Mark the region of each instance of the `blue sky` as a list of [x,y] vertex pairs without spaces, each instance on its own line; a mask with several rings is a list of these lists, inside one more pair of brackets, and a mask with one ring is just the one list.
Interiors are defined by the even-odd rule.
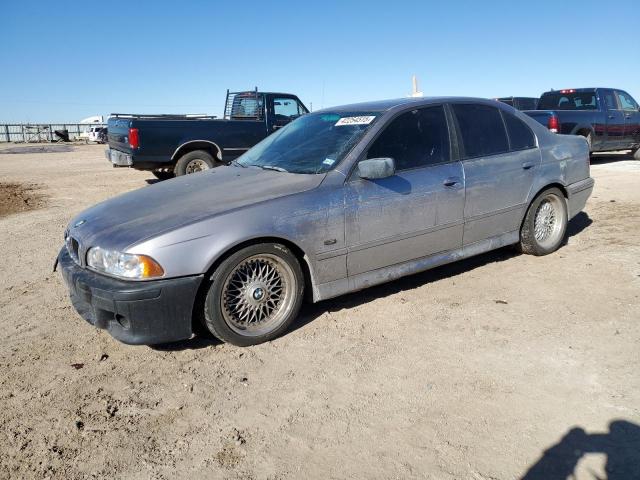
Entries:
[[625,89],[640,101],[640,37],[635,26],[640,18],[640,3],[636,0],[605,2],[519,1],[334,1],[231,2],[227,1],[146,1],[58,2],[32,0],[28,2],[4,1],[0,13],[0,122],[74,122],[91,115],[116,112],[221,114],[226,89],[239,90],[254,87],[296,93],[312,109],[359,101],[406,96],[411,90],[411,74],[416,74],[426,95],[535,96],[551,88],[608,86]]

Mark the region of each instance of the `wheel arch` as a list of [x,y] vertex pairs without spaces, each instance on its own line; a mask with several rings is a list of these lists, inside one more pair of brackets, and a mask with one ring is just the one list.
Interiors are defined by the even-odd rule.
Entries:
[[557,182],[551,182],[538,187],[534,190],[531,191],[536,193],[532,194],[526,203],[526,207],[522,214],[520,225],[521,230],[523,223],[526,219],[527,213],[532,203],[539,197],[541,193],[550,188],[556,188],[562,192],[568,207],[568,191],[565,185],[561,183],[556,181]]
[[190,140],[183,143],[176,149],[171,157],[171,161],[176,161],[185,154],[197,150],[202,150],[206,151],[219,161],[222,161],[222,150],[219,145],[212,141],[208,140]]
[[573,134],[585,137],[585,138],[590,134],[595,137],[595,131],[592,125],[588,124],[578,124],[573,130]]
[[298,261],[302,270],[305,284],[305,299],[311,299],[314,284],[313,273],[309,257],[303,249],[292,240],[279,236],[256,236],[239,242],[230,246],[213,260],[205,272],[203,280],[196,294],[192,316],[193,332],[200,326],[200,312],[203,311],[204,304],[204,300],[212,282],[214,273],[219,266],[224,260],[238,251],[249,246],[264,243],[278,243],[283,245],[290,249]]

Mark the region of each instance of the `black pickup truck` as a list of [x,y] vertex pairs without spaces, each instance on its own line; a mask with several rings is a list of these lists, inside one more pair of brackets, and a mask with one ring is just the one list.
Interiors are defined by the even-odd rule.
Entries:
[[540,98],[537,109],[523,112],[556,133],[585,136],[591,152],[623,150],[632,150],[634,158],[640,159],[640,106],[626,91],[610,88],[581,88],[544,92]]
[[160,115],[112,114],[108,121],[108,148],[105,153],[109,161],[115,166],[151,171],[157,177],[161,179],[192,173],[225,164],[242,154],[271,133],[287,124],[299,116],[309,112],[296,95],[283,93],[261,92],[255,91],[227,92],[223,119],[202,115]]
[[509,105],[519,110],[536,110],[539,99],[534,97],[511,97],[504,97],[496,98],[496,100]]

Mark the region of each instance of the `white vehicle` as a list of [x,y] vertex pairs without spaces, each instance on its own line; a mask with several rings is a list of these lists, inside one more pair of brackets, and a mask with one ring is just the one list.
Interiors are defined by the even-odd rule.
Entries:
[[101,144],[106,143],[106,133],[107,127],[103,126],[91,126],[88,132],[87,137],[87,141],[94,142]]

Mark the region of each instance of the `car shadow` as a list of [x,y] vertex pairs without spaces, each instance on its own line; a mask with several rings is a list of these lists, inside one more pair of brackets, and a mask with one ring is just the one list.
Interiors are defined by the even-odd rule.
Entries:
[[[605,468],[607,480],[627,480],[640,479],[640,425],[624,420],[617,419],[610,422],[608,433],[587,434],[584,429],[579,427],[572,428],[557,442],[545,450],[539,460],[533,464],[521,478],[521,480],[564,480],[568,478],[575,478],[575,471],[579,461],[587,454],[603,454],[607,456]],[[594,473],[593,478],[599,478]]]
[[[325,314],[353,308],[370,302],[377,299],[386,297],[417,288],[423,285],[459,275],[489,264],[506,261],[521,254],[512,245],[502,248],[401,278],[393,281],[316,303],[305,302],[299,315],[285,335],[303,327]],[[192,339],[150,347],[155,350],[164,351],[175,351],[199,349],[218,346],[223,343],[201,328]],[[580,212],[569,223],[567,230],[567,238],[578,234],[590,226],[593,222],[585,212]]]
[[593,221],[586,212],[582,211],[572,218],[567,227],[567,235],[566,239],[571,237],[577,235],[590,226],[593,222]]
[[[509,246],[492,251],[405,277],[386,283],[316,303],[305,303],[298,318],[291,327],[289,333],[305,326],[324,314],[352,308],[368,303],[376,299],[386,297],[417,288],[425,284],[456,276],[493,263],[502,262],[520,255],[514,246]],[[567,227],[567,235],[565,242],[570,237],[577,235],[590,226],[593,222],[585,212],[580,212],[569,223]]]
[[194,337],[184,340],[163,344],[149,346],[152,350],[170,352],[189,350],[197,350],[211,347],[215,347],[223,344],[223,342],[219,340],[212,335],[201,331],[196,333]]

